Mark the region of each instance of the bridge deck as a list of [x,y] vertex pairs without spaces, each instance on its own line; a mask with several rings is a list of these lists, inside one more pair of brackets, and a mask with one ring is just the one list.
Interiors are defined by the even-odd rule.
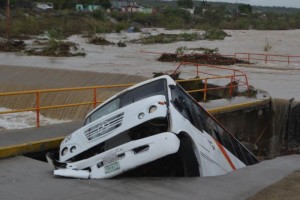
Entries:
[[[265,161],[255,165],[247,167],[225,175],[213,177],[163,178],[121,178],[101,180],[87,180],[60,178],[52,176],[52,168],[46,163],[21,156],[0,160],[0,194],[2,200],[15,200],[66,199],[78,200],[87,199],[110,199],[151,200],[155,199],[170,200],[193,199],[197,200],[201,199],[218,200],[243,200],[248,199],[255,194],[265,188],[273,184],[292,173],[294,171],[299,169],[300,163],[300,155],[291,155]],[[289,198],[289,192],[281,199],[299,199],[299,197]],[[295,186],[300,186],[295,183]]]
[[[3,158],[10,157],[18,155],[22,155],[26,153],[42,151],[59,147],[60,143],[64,137],[68,135],[77,129],[82,126],[83,122],[79,121],[43,126],[39,128],[30,128],[18,130],[0,131],[0,159]],[[269,98],[265,99],[248,99],[241,101],[235,101],[231,102],[226,100],[222,101],[211,102],[202,104],[210,113],[215,114],[234,111],[254,107],[261,106],[265,105],[269,103]]]
[[77,129],[82,125],[82,121],[76,121],[72,122],[49,125],[38,128],[31,128],[16,130],[0,131],[0,159],[2,158],[14,156],[37,151],[41,151],[49,149],[58,147],[63,138]]

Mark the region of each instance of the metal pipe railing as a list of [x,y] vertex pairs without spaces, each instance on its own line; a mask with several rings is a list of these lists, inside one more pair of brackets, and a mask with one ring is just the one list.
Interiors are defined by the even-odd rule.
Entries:
[[[129,84],[107,85],[97,86],[78,87],[70,88],[47,89],[41,90],[20,91],[16,92],[8,92],[0,93],[0,97],[16,96],[25,95],[35,95],[35,106],[30,108],[25,108],[7,111],[1,111],[0,114],[7,114],[24,112],[31,111],[36,111],[36,127],[40,127],[40,111],[45,110],[70,107],[88,105],[93,105],[94,109],[98,103],[104,102],[97,99],[97,93],[98,89],[118,88],[122,88],[132,86],[133,83]],[[186,92],[192,93],[199,92],[203,92],[203,101],[207,101],[207,93],[214,90],[229,89],[230,96],[231,96],[234,88],[240,86],[246,86],[248,90],[249,88],[247,77],[244,73],[238,70],[234,69],[230,69],[218,66],[207,66],[213,68],[227,70],[233,73],[232,74],[223,76],[216,75],[208,77],[202,78],[197,78],[186,80],[177,80],[177,82],[184,82],[201,81],[205,83],[203,89],[201,88],[188,91]],[[92,101],[74,103],[70,103],[55,105],[42,106],[41,98],[42,94],[59,92],[82,91],[85,90],[92,90]],[[211,80],[216,80],[218,79],[226,79],[230,80],[230,84],[226,86],[214,87],[209,88],[208,83]],[[174,72],[175,73],[181,66],[188,65],[194,65],[197,69],[197,77],[199,74],[201,65],[192,63],[181,63]],[[236,81],[238,77],[245,79],[245,82],[239,80],[239,86],[233,85],[233,81]]]
[[272,62],[277,62],[290,64],[293,63],[300,63],[300,56],[292,55],[288,55],[272,54],[268,54],[250,53],[235,53],[235,57],[236,59],[245,60],[249,62],[254,61],[264,61],[265,63],[266,64]]
[[[221,62],[226,63],[226,62],[230,63],[233,61],[229,60],[226,60],[226,58],[231,58],[235,60],[235,64],[238,60],[242,60],[246,61],[250,63],[254,61],[264,61],[266,64],[272,62],[278,62],[290,64],[292,63],[299,64],[300,62],[300,56],[296,55],[290,55],[270,54],[250,53],[243,53],[237,52],[232,55],[228,54],[229,55],[221,54],[216,54],[222,57],[224,57],[224,59],[220,59]],[[193,55],[197,55],[207,57],[206,59],[201,59],[198,61],[204,62],[208,62],[209,60],[209,54],[191,53],[192,54],[185,53],[187,54],[180,54],[183,56]],[[145,51],[140,51],[144,53],[159,54],[157,55],[168,54],[173,55],[176,53],[164,53]],[[272,59],[272,57],[285,58],[280,60],[276,59]]]

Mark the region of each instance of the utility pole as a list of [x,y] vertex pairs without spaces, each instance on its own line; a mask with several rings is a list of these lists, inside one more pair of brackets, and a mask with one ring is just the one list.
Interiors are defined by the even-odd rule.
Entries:
[[7,24],[6,31],[7,37],[7,41],[9,41],[10,37],[10,0],[7,0],[7,9],[6,24],[7,22],[6,26]]

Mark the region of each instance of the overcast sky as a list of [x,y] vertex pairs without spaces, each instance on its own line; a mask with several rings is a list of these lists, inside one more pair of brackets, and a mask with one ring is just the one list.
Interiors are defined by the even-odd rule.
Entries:
[[237,3],[241,3],[253,5],[264,6],[272,6],[289,7],[293,7],[300,8],[300,0],[207,0],[209,3],[209,1],[218,2],[224,2]]

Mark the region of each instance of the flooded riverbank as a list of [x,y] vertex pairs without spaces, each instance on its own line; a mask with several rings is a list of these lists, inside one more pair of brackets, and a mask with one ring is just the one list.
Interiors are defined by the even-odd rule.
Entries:
[[[157,53],[169,52],[174,53],[177,48],[184,46],[191,48],[197,48],[201,47],[208,48],[218,48],[220,54],[233,54],[237,52],[266,53],[273,54],[294,55],[300,53],[298,39],[300,36],[300,30],[276,31],[232,30],[226,32],[232,36],[221,40],[215,41],[201,40],[194,42],[179,42],[168,44],[163,44],[145,45],[128,43],[127,47],[121,48],[117,46],[103,46],[88,44],[85,38],[78,36],[72,36],[67,40],[79,44],[78,48],[82,48],[86,55],[85,57],[71,57],[65,58],[34,56],[29,56],[18,53],[0,53],[0,65],[12,66],[33,67],[57,69],[63,69],[94,72],[135,75],[150,78],[153,72],[172,72],[176,67],[178,63],[165,63],[157,61],[159,55],[144,52],[159,52]],[[300,64],[295,64],[287,65],[287,63],[266,63],[261,62],[254,65],[257,67],[235,66],[231,66],[246,72],[248,75],[250,84],[258,88],[268,91],[273,97],[280,98],[293,98],[300,99],[300,94],[296,85],[300,79]],[[132,40],[141,37],[141,33],[129,33],[123,32],[119,34],[115,33],[102,35],[106,39],[113,42]],[[148,32],[152,34],[167,33],[179,33],[185,31],[168,31],[161,29],[145,29],[144,32]],[[272,48],[267,52],[264,51],[264,46],[266,42],[266,37]],[[193,30],[188,31],[193,33]]]
[[[178,63],[157,62],[159,55],[145,52],[156,52],[158,53],[169,52],[173,53],[178,47],[185,46],[192,48],[219,48],[219,53],[224,54],[232,54],[239,52],[265,53],[263,49],[267,37],[272,47],[268,53],[273,54],[296,55],[299,51],[299,44],[300,30],[278,31],[256,31],[252,30],[248,31],[233,30],[231,31],[225,31],[232,36],[224,39],[226,40],[215,41],[201,40],[194,42],[179,42],[168,44],[163,44],[145,45],[128,43],[127,47],[121,48],[115,45],[107,46],[103,46],[88,44],[85,38],[78,36],[72,36],[67,40],[77,43],[82,50],[86,53],[86,57],[67,57],[69,58],[58,57],[29,56],[19,53],[0,53],[0,74],[1,92],[26,90],[52,88],[71,87],[124,83],[130,83],[139,82],[153,76],[153,72],[159,72],[170,73],[177,67]],[[248,76],[249,84],[266,91],[274,98],[291,99],[300,100],[299,84],[300,76],[300,64],[272,63],[256,63],[258,64],[247,66],[243,65],[239,66],[235,65],[230,67],[245,72]],[[121,40],[124,41],[135,39],[141,37],[141,33],[123,33],[117,34],[115,33],[103,35],[104,38],[115,43]],[[160,29],[146,29],[142,31],[152,34],[169,33],[179,33],[185,31],[168,31]],[[74,110],[79,109],[67,110],[74,118],[82,118],[91,107],[87,107],[79,113],[84,113],[77,116],[73,116]],[[17,108],[10,100],[6,98],[0,107]],[[86,95],[82,94],[73,98],[75,101],[84,98],[91,100]],[[68,119],[70,114],[59,117]],[[52,114],[47,113],[47,116],[55,116],[55,112]],[[108,92],[105,98],[113,94]],[[53,97],[56,99],[62,99],[59,97]],[[67,98],[65,95],[60,97]]]

